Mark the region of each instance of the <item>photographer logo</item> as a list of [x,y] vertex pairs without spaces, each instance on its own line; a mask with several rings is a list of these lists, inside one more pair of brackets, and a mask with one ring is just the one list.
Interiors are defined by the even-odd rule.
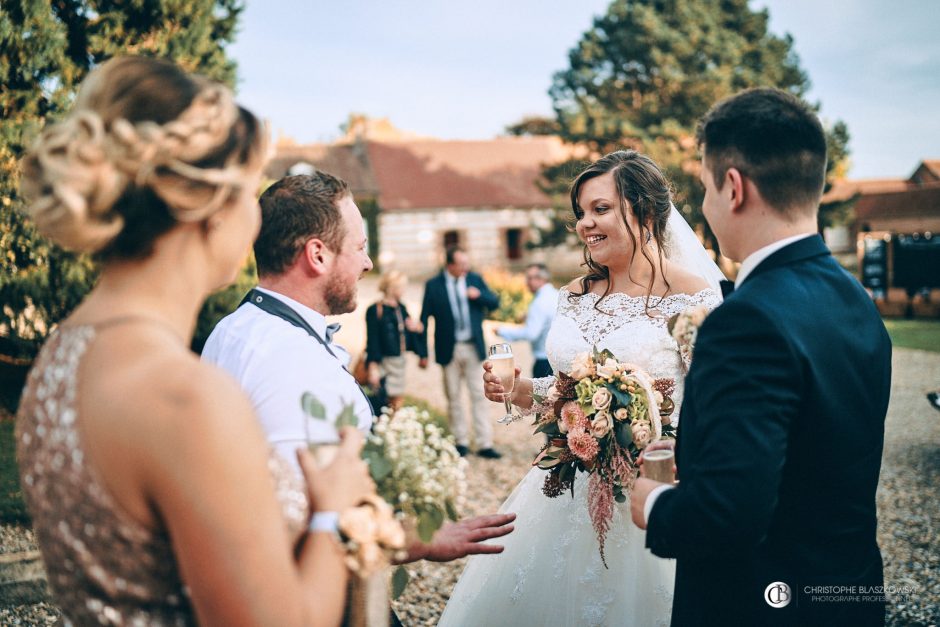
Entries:
[[766,587],[764,594],[764,598],[768,605],[774,608],[782,608],[787,606],[790,602],[792,598],[792,594],[790,586],[783,582],[773,582]]

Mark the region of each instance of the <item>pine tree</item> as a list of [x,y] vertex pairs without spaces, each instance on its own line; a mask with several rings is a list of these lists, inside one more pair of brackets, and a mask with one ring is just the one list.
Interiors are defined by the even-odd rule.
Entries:
[[237,0],[133,0],[129,1],[45,0],[5,0],[0,8],[0,252],[0,354],[31,358],[50,329],[76,306],[96,279],[95,266],[88,257],[65,252],[40,236],[22,212],[23,200],[18,191],[19,161],[43,125],[65,113],[81,80],[96,65],[118,54],[140,54],[172,59],[186,69],[233,85],[236,65],[225,55],[225,47],[232,41],[243,4]]
[[[693,225],[704,223],[700,210],[703,193],[700,184],[695,129],[698,121],[714,103],[743,89],[758,86],[774,86],[802,98],[810,86],[808,77],[800,67],[791,36],[778,37],[768,31],[768,10],[751,10],[747,0],[615,0],[569,53],[569,67],[555,74],[549,91],[563,140],[585,146],[597,156],[623,147],[644,151],[659,163],[677,190],[677,205]],[[828,133],[833,154],[843,161],[847,156],[848,129],[841,122]],[[547,189],[563,189],[564,181],[557,180],[557,172],[567,173],[577,164],[573,163],[545,171]],[[558,215],[567,215],[564,200],[560,198]],[[557,241],[560,227],[546,241]]]

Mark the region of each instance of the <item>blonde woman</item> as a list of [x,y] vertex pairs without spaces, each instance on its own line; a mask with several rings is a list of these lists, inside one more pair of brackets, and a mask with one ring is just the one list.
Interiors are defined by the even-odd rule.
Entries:
[[421,341],[421,334],[424,328],[421,322],[412,318],[401,300],[408,283],[407,275],[392,269],[380,277],[379,288],[383,296],[366,310],[367,339],[366,360],[370,387],[379,388],[383,379],[388,406],[394,410],[401,407],[406,389],[405,371],[406,367],[405,353],[409,350],[417,352],[417,342]]
[[23,189],[32,200],[28,210],[39,229],[64,248],[95,253],[103,264],[99,284],[51,336],[35,362],[17,418],[18,456],[23,487],[55,599],[67,624],[338,625],[342,616],[348,574],[328,519],[375,489],[358,455],[362,437],[353,430],[345,432],[340,454],[331,466],[315,471],[307,451],[297,452],[308,483],[305,487],[267,444],[249,402],[235,382],[214,367],[201,362],[187,349],[201,304],[208,292],[233,280],[259,227],[257,192],[265,156],[265,131],[255,116],[234,104],[230,90],[186,73],[167,61],[131,57],[110,60],[89,74],[68,117],[46,130],[24,162]]

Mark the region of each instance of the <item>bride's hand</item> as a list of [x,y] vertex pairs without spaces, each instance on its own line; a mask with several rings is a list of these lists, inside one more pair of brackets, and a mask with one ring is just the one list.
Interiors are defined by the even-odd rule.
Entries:
[[[483,371],[484,393],[486,398],[494,402],[503,403],[506,392],[499,377],[492,373],[493,364],[489,361],[483,361]],[[514,392],[520,378],[521,369],[515,366],[514,373],[515,380],[514,387]]]

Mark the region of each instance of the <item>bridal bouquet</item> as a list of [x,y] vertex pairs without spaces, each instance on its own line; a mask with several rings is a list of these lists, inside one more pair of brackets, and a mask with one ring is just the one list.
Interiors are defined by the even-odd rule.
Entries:
[[589,472],[588,500],[589,514],[598,537],[600,553],[603,561],[605,539],[613,517],[613,502],[623,502],[638,473],[636,462],[640,453],[650,442],[674,436],[671,416],[675,406],[670,398],[675,388],[674,379],[655,379],[635,364],[619,362],[609,350],[595,351],[576,357],[570,374],[559,373],[547,397],[537,399],[536,433],[545,433],[549,439],[532,464],[548,472],[543,488],[545,496],[556,497],[573,488],[577,471]]

